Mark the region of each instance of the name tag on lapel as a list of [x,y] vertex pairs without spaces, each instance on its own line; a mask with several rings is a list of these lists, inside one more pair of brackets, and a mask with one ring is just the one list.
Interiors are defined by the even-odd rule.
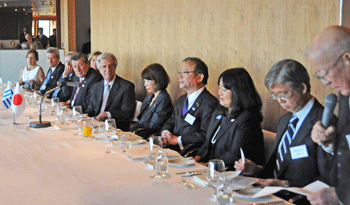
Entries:
[[303,158],[305,158],[309,156],[308,153],[307,148],[305,144],[297,146],[295,146],[290,148],[290,151],[292,160]]
[[193,125],[193,124],[196,119],[194,116],[188,113],[185,118],[184,120],[188,123],[192,125]]

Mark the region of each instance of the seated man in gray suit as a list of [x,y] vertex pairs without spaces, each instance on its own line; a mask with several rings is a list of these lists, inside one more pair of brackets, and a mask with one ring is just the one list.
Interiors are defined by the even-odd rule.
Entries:
[[103,121],[107,118],[114,118],[116,122],[117,128],[121,129],[125,131],[129,129],[129,125],[132,118],[134,114],[136,105],[135,92],[135,88],[134,84],[116,75],[116,68],[118,63],[116,58],[113,54],[107,53],[103,53],[98,57],[96,61],[97,67],[104,79],[94,85],[94,86],[89,93],[88,102],[88,107],[85,112],[91,117],[96,117],[96,120]]
[[[271,98],[277,100],[281,107],[289,112],[285,114],[280,118],[277,130],[276,137],[273,149],[265,166],[263,167],[247,159],[244,166],[241,159],[235,163],[235,168],[239,170],[243,170],[243,174],[260,176],[258,184],[269,186],[284,186],[303,187],[310,183],[319,179],[329,183],[328,171],[326,165],[332,157],[317,144],[312,141],[311,134],[312,128],[315,123],[322,119],[323,107],[311,94],[310,78],[305,67],[297,61],[289,59],[284,59],[273,65],[265,77],[265,85],[271,92]],[[333,123],[336,123],[334,118]]]
[[74,82],[78,82],[82,83],[82,87],[74,87],[71,94],[70,99],[63,104],[67,105],[69,107],[77,106],[81,106],[84,113],[87,108],[87,97],[90,90],[95,84],[101,80],[102,80],[102,78],[99,72],[90,67],[90,64],[86,55],[82,53],[76,53],[71,57],[70,61],[73,68],[75,74],[72,78],[73,83]]
[[[212,114],[218,105],[218,101],[205,87],[209,76],[208,72],[208,68],[202,60],[198,58],[191,57],[184,60],[180,72],[178,72],[179,76],[179,87],[188,93],[181,96],[175,106],[175,108],[171,116],[164,125],[161,130],[161,135],[164,141],[170,148],[180,152],[183,149],[182,154],[186,154],[187,151],[195,150],[195,148],[200,148],[204,143],[206,138],[206,134]],[[191,155],[195,155],[194,151]]]

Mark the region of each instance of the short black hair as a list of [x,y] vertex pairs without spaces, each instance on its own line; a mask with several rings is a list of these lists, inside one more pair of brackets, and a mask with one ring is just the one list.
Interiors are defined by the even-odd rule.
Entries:
[[203,74],[204,76],[203,80],[202,81],[202,82],[205,86],[207,83],[207,81],[209,77],[208,68],[206,64],[199,58],[195,57],[189,57],[185,59],[184,58],[183,62],[194,62],[196,65],[194,69],[195,72],[198,73]]
[[170,82],[170,79],[167,73],[162,65],[157,63],[156,63],[148,65],[143,71],[142,70],[141,77],[142,79],[153,80],[155,81],[157,88],[157,90],[165,90]]

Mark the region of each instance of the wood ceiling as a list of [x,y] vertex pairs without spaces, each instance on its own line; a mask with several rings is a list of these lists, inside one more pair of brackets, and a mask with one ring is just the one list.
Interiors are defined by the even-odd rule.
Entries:
[[56,15],[56,0],[0,0],[0,8],[10,8],[17,9],[18,13],[19,12],[33,13],[33,15]]

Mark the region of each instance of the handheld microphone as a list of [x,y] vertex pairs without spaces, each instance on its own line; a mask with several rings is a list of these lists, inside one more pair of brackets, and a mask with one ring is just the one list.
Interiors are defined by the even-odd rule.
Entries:
[[82,83],[76,82],[69,82],[61,81],[57,81],[57,85],[61,87],[67,86],[70,87],[81,87],[82,85]]
[[334,109],[337,103],[337,96],[333,93],[329,93],[324,100],[325,104],[325,106],[322,117],[322,125],[324,128],[328,128],[330,125],[331,120]]

